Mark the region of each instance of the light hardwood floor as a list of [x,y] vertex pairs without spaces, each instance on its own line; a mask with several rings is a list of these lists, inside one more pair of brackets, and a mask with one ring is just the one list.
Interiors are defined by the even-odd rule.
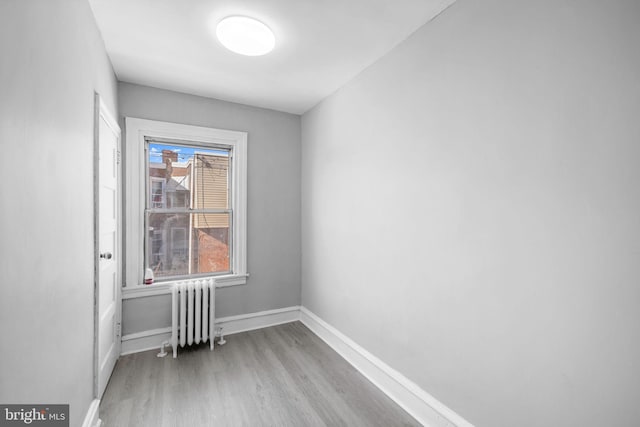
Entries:
[[120,357],[100,405],[100,417],[105,427],[176,426],[194,427],[201,426],[385,426],[420,426],[417,422],[379,390],[300,322],[298,322],[227,336],[225,346],[217,346],[213,352],[204,346],[181,349],[177,357],[156,358],[157,350]]

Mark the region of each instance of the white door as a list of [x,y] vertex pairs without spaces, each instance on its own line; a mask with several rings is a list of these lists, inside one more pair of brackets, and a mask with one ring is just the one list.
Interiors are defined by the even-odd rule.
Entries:
[[121,313],[120,257],[119,169],[120,131],[119,127],[98,96],[96,94],[96,118],[97,126],[95,151],[98,157],[96,164],[96,181],[95,185],[96,197],[96,284],[95,292],[96,298],[95,306],[96,316],[96,395],[99,400],[103,394],[120,353],[121,339],[120,317]]

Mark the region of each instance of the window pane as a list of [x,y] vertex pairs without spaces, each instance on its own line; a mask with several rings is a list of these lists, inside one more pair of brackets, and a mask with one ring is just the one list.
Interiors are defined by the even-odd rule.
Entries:
[[230,272],[230,234],[231,214],[156,213],[150,212],[147,216],[147,226],[148,232],[146,254],[147,266],[153,270],[157,279],[193,274]]
[[229,242],[230,232],[230,214],[193,214],[193,236],[192,247],[194,255],[194,273],[205,273],[226,272],[230,271],[230,247]]
[[194,158],[194,209],[229,209],[229,157],[216,154],[195,153]]
[[189,274],[189,249],[188,231],[190,228],[190,214],[167,214],[151,213],[147,215],[147,227],[148,231],[147,242],[147,267],[152,269],[156,278]]
[[218,149],[207,149],[202,147],[177,145],[149,142],[148,147],[148,208],[153,209],[178,209],[191,207],[195,209],[229,209],[229,185],[230,159],[228,150]]

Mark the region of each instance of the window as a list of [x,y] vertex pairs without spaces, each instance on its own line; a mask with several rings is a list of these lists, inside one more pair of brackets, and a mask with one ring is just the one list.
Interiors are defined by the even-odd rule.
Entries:
[[164,201],[165,197],[164,180],[159,178],[152,178],[150,188],[150,205],[154,208],[163,208],[165,205]]
[[126,244],[127,252],[126,287],[141,286],[145,269],[152,269],[157,283],[193,277],[216,276],[218,282],[227,285],[246,283],[246,133],[127,118],[127,150],[125,159],[127,174],[127,217]]
[[[187,141],[177,141],[167,142],[145,137],[148,204],[145,211],[145,226],[147,233],[145,268],[150,268],[157,279],[176,278],[209,274],[231,273],[230,268],[232,255],[229,238],[233,220],[233,211],[231,199],[231,166],[232,150],[227,146],[204,145]],[[159,251],[165,256],[156,256]]]
[[164,261],[163,247],[164,237],[164,230],[153,230],[151,235],[150,250],[151,263],[156,264],[160,263]]
[[187,229],[183,227],[172,227],[171,232],[171,236],[172,255],[181,259],[186,259],[188,251],[187,249],[188,243],[186,231]]

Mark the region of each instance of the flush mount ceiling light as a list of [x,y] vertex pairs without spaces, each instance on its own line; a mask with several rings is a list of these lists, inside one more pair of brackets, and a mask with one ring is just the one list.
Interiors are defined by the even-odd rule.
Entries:
[[217,24],[216,31],[216,35],[219,41],[228,49],[236,53],[249,56],[258,56],[263,55],[273,50],[275,43],[275,38],[273,32],[263,23],[252,18],[241,16],[230,16],[222,20]]

